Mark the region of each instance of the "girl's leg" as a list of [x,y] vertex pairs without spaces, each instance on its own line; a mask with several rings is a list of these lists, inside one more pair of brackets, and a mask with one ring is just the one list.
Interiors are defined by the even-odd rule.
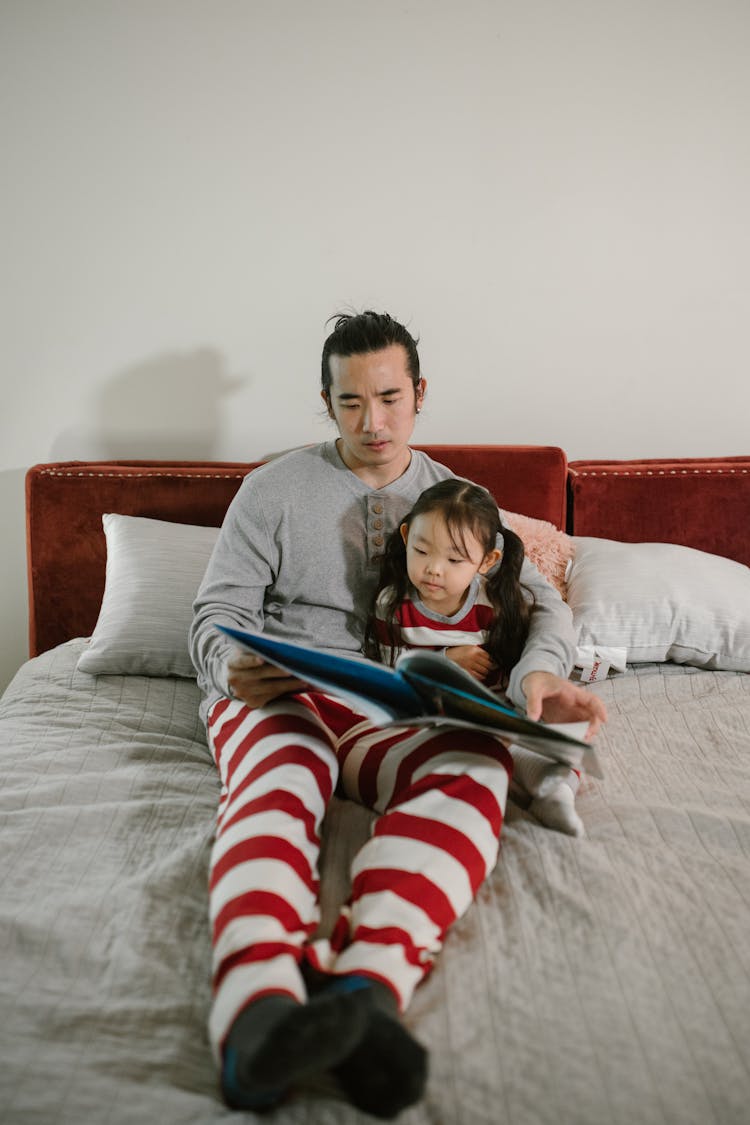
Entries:
[[586,834],[584,826],[575,808],[575,798],[579,788],[581,773],[561,763],[556,763],[538,753],[512,744],[509,748],[513,760],[514,770],[510,796],[523,806],[544,826],[575,836]]

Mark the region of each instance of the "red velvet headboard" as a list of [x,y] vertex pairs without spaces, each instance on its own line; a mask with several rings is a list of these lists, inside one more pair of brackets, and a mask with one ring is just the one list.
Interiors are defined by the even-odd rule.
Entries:
[[607,538],[627,542],[669,542],[688,546],[750,565],[750,457],[704,459],[593,461],[572,461],[569,466],[568,530],[576,535]]
[[[26,478],[30,654],[35,655],[73,637],[91,635],[97,618],[104,586],[106,554],[101,514],[111,512],[217,527],[245,475],[258,463],[136,462],[67,462],[34,466]],[[457,473],[485,485],[505,509],[550,521],[561,528],[565,525],[566,487],[566,456],[557,447],[436,445],[419,447]]]

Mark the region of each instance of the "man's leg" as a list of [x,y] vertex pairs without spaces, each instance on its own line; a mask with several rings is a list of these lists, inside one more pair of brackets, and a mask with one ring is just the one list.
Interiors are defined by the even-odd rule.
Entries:
[[368,1026],[358,1046],[334,1069],[352,1102],[371,1113],[389,1117],[420,1097],[427,1072],[424,1052],[394,1017],[408,1005],[416,986],[428,972],[449,926],[468,908],[482,882],[495,864],[513,761],[497,739],[477,731],[442,729],[368,733],[365,737],[341,741],[339,752],[347,794],[382,813],[371,837],[354,860],[351,902],[340,917],[330,946],[317,942],[311,952],[321,968],[335,974],[333,989],[372,986],[372,1006]]
[[327,1069],[348,1052],[364,1031],[364,1014],[340,995],[321,997],[309,1005],[299,967],[304,945],[318,923],[318,862],[320,825],[339,773],[331,732],[304,698],[283,700],[255,711],[238,702],[223,699],[213,707],[209,720],[209,743],[221,775],[222,789],[210,874],[210,913],[214,951],[214,1000],[209,1025],[210,1038],[221,1067],[223,1092],[228,1103],[238,1108],[264,1109],[277,1103],[291,1083],[307,1074]]

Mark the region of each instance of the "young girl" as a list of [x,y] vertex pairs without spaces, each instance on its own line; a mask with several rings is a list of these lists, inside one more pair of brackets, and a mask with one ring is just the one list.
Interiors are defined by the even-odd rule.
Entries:
[[[393,666],[401,651],[418,647],[438,650],[492,689],[502,691],[527,639],[533,596],[519,581],[524,555],[523,541],[501,521],[497,505],[486,490],[470,482],[455,478],[442,481],[423,491],[408,515],[387,543],[365,637],[365,653],[372,658]],[[541,823],[575,836],[583,833],[583,825],[573,806],[580,777],[563,766],[551,766],[549,761],[532,752],[512,746],[516,784],[531,797],[530,811]]]
[[533,600],[524,591],[519,578],[524,557],[523,541],[501,522],[497,506],[487,490],[462,479],[446,479],[423,491],[404,521],[388,540],[366,635],[366,654],[392,666],[402,648],[426,647],[445,651],[446,655],[478,679],[503,687],[525,644]]

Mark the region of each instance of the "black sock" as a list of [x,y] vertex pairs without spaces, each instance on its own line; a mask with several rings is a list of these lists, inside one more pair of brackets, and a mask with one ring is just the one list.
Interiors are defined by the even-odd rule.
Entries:
[[367,1022],[364,1033],[344,1059],[333,1067],[333,1072],[349,1100],[354,1106],[380,1118],[391,1118],[421,1098],[426,1084],[428,1056],[425,1050],[399,1021],[397,1004],[393,993],[385,985],[359,975],[337,978],[328,988],[339,991],[347,989],[355,1002],[367,1012]]
[[328,1070],[340,1062],[354,1047],[366,1028],[366,1010],[360,1005],[353,1004],[344,993],[322,993],[307,1004],[299,1004],[290,997],[278,995],[264,997],[248,1005],[235,1020],[228,1034],[223,1053],[222,1090],[226,1101],[232,1108],[266,1110],[278,1104],[296,1081]]

